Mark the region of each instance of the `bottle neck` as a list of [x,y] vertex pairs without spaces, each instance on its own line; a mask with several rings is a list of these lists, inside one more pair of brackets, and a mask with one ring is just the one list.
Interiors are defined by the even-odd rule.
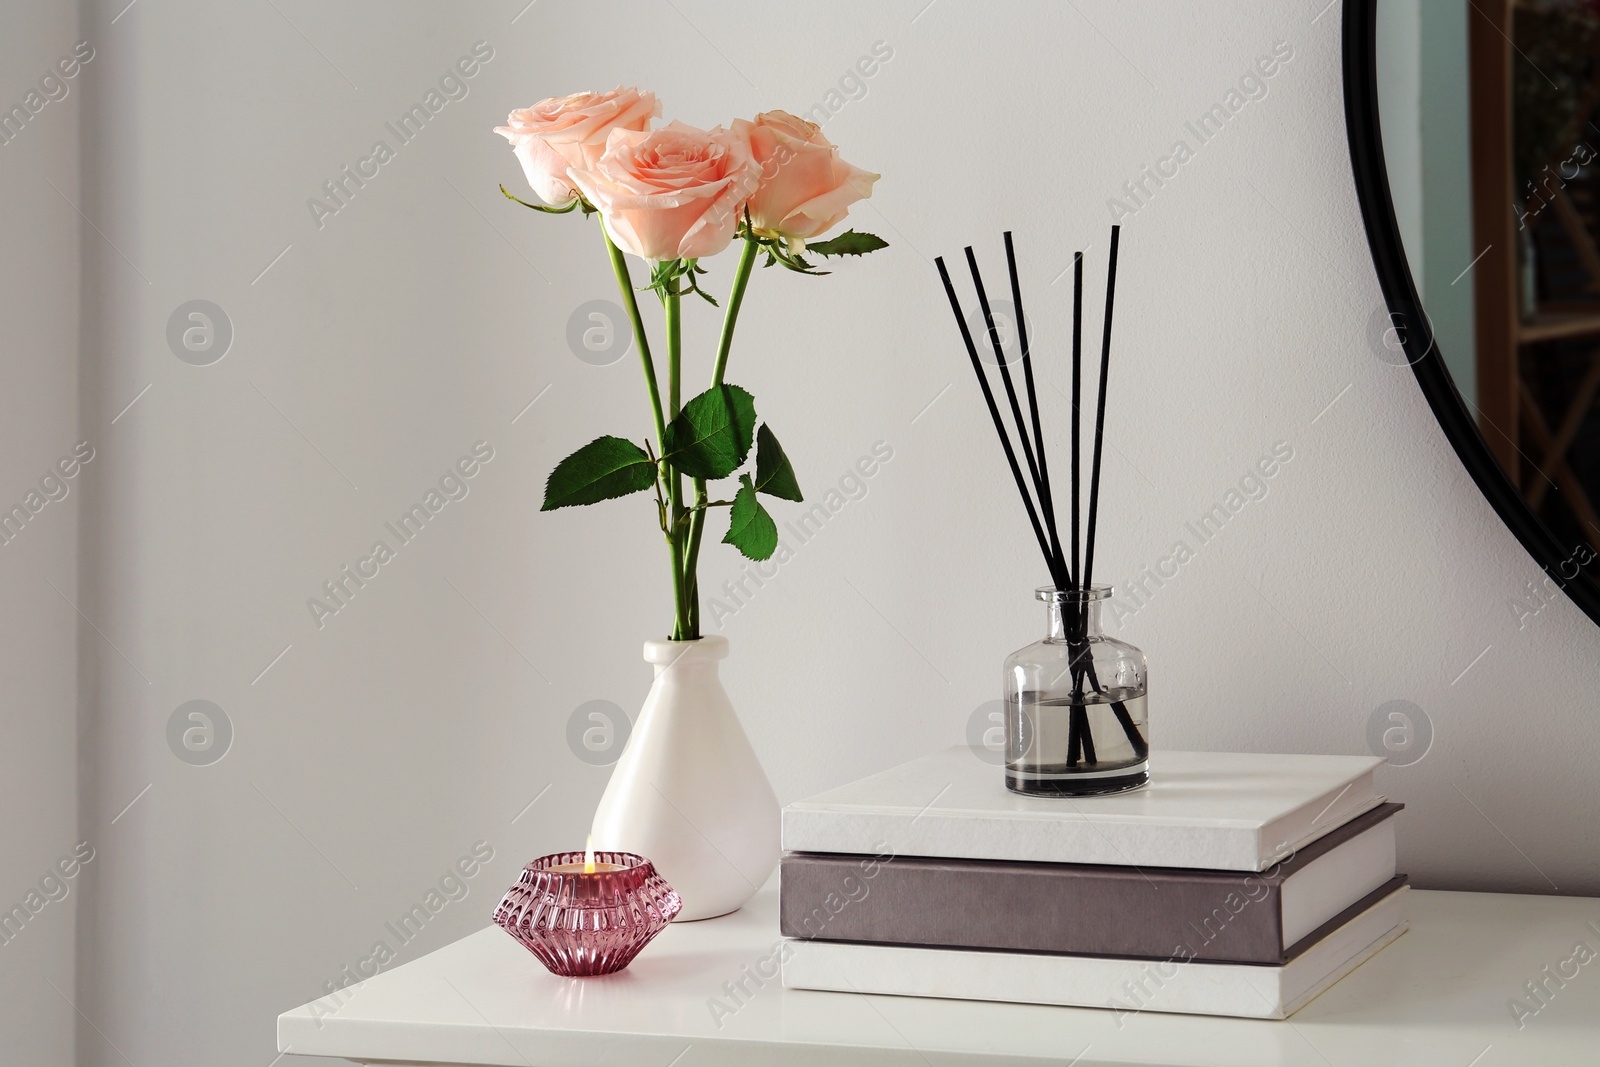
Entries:
[[1102,636],[1101,625],[1101,600],[1077,600],[1047,601],[1048,623],[1047,640],[1064,641],[1077,638],[1096,638]]

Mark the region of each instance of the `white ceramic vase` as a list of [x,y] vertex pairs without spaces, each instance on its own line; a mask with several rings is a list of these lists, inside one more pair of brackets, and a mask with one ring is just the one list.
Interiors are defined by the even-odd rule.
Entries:
[[718,677],[718,662],[728,655],[728,640],[719,635],[686,642],[655,640],[644,643],[644,659],[655,666],[655,680],[596,811],[592,829],[595,849],[633,852],[649,859],[683,899],[683,909],[675,921],[704,919],[736,911],[762,886],[778,863],[780,810],[777,799]]

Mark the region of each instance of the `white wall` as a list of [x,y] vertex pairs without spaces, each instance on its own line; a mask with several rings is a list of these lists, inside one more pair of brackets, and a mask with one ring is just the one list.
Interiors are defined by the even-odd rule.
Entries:
[[[649,506],[640,500],[542,516],[538,491],[555,460],[599,432],[645,433],[647,412],[632,361],[596,369],[567,350],[566,318],[583,301],[613,293],[591,223],[531,216],[498,194],[519,172],[493,127],[511,106],[575,89],[635,81],[660,93],[672,115],[703,126],[768,107],[811,108],[880,39],[895,55],[825,126],[850,159],[886,175],[857,221],[894,245],[825,279],[757,275],[729,377],[755,392],[814,500],[880,439],[895,457],[723,630],[735,642],[724,677],[782,798],[795,798],[962,739],[972,711],[996,695],[1000,660],[1043,625],[1030,591],[1043,577],[930,263],[972,241],[998,270],[1002,229],[1015,228],[1046,380],[1060,386],[1070,251],[1087,243],[1097,291],[1114,197],[1280,41],[1291,61],[1125,223],[1101,550],[1105,576],[1121,581],[1154,564],[1279,441],[1295,458],[1118,631],[1151,655],[1157,746],[1364,753],[1372,713],[1395,698],[1421,706],[1435,734],[1425,759],[1383,772],[1384,789],[1407,804],[1403,864],[1423,886],[1600,892],[1591,773],[1600,634],[1560,599],[1519,625],[1511,604],[1540,573],[1475,492],[1405,371],[1376,358],[1371,324],[1384,321],[1349,175],[1339,83],[1339,12],[1316,0],[1263,12],[1257,4],[985,6],[955,0],[822,4],[807,13],[707,0],[644,4],[141,4],[93,3],[84,21],[99,49],[86,128],[84,427],[106,437],[86,498],[82,606],[104,637],[88,632],[81,832],[104,843],[82,886],[80,1063],[268,1063],[275,1017],[385,942],[407,960],[480,926],[521,862],[579,839],[607,775],[569,753],[567,716],[591,698],[636,708],[649,682],[638,645],[667,626],[669,598]],[[470,491],[319,631],[305,603],[479,439],[496,450]],[[495,56],[455,101],[320,230],[305,204],[480,39]],[[177,360],[164,337],[173,309],[196,298],[222,306],[236,334],[226,358],[201,368]],[[176,759],[165,733],[174,709],[193,698],[216,702],[236,732],[225,759],[200,767]],[[495,856],[409,945],[386,928],[480,840]],[[71,636],[72,617],[43,600],[12,615],[11,643]],[[739,570],[727,549],[712,546],[702,584],[713,591]],[[14,884],[72,837],[68,821],[38,841]],[[695,315],[693,371],[705,374],[713,322]],[[26,72],[54,57],[55,33],[40,33]],[[40,783],[72,765],[37,746]],[[70,375],[53,361],[38,391],[70,390]],[[58,447],[44,429],[23,477]],[[7,729],[63,730],[32,711]],[[1065,406],[1047,389],[1058,450]],[[37,967],[14,980],[38,997]],[[45,296],[23,322],[50,322]],[[732,264],[710,263],[719,290]]]
[[74,923],[83,878],[62,878],[54,866],[79,843],[76,744],[78,636],[98,640],[73,609],[82,596],[76,573],[78,503],[93,490],[93,465],[67,480],[55,475],[55,464],[77,444],[79,230],[73,202],[78,200],[78,113],[93,63],[76,78],[61,80],[53,65],[81,40],[73,4],[35,5],[0,10],[0,121],[19,105],[28,118],[0,127],[0,198],[6,205],[0,251],[0,514],[20,505],[35,513],[18,528],[18,518],[0,532],[0,597],[5,619],[0,634],[0,840],[0,1063],[71,1064],[75,1026]]

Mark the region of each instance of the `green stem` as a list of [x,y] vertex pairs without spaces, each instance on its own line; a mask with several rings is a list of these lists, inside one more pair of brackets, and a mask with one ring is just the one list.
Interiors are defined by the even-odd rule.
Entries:
[[[681,472],[669,461],[668,499],[671,515],[670,523],[675,601],[674,640],[692,640],[697,638],[690,609],[694,594],[692,572],[687,565],[686,542],[689,537],[684,525],[685,508]],[[681,360],[682,352],[681,309],[678,280],[673,279],[667,283],[663,296],[668,346],[668,419],[676,419],[681,409]]]
[[[731,347],[738,314],[760,246],[753,237],[747,236],[736,271],[720,334],[710,387],[714,389],[722,384]],[[704,479],[695,479],[696,509],[692,515],[685,561],[685,568],[693,591],[690,620],[693,634],[699,636],[699,602],[697,584],[697,563],[706,515],[707,493]]]
[[[665,455],[665,431],[667,419],[663,411],[658,380],[625,255],[612,241],[601,222],[601,231],[629,316],[644,373],[656,433],[657,447]],[[678,529],[676,521],[679,505],[677,472],[673,471],[669,486],[668,503],[662,506],[662,515],[672,519],[667,534],[674,592],[674,639],[683,639],[689,621],[684,610],[685,596],[682,545],[683,535]],[[676,321],[677,297],[672,296],[668,311],[669,347],[669,389],[672,417],[677,416],[679,395],[678,372],[681,337]],[[656,490],[660,494],[660,473]]]
[[721,385],[730,351],[737,318],[759,249],[759,243],[752,237],[746,237],[726,310],[718,345],[711,384],[711,389]]
[[625,255],[611,240],[602,223],[600,227],[620,290],[624,298],[640,356],[648,391],[657,438],[657,446],[664,451],[665,420],[663,414],[658,382],[646,332],[643,324]]

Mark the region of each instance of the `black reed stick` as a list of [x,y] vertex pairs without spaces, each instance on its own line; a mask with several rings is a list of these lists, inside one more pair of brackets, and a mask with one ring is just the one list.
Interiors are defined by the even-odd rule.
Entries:
[[[1083,570],[1081,575],[1085,599],[1092,582],[1093,564],[1097,526],[1099,490],[1109,363],[1120,230],[1115,224],[1111,232],[1106,300],[1091,475],[1090,496]],[[1147,756],[1148,748],[1122,701],[1111,701],[1112,710],[1132,746],[1137,758]],[[1096,693],[1104,692],[1095,673],[1091,659],[1086,665],[1087,678]],[[1088,600],[1084,599],[1084,612],[1088,612]]]
[[1077,251],[1074,257],[1074,293],[1073,302],[1071,427],[1072,431],[1071,450],[1072,484],[1071,517],[1071,569],[1073,574],[1082,575],[1079,537],[1081,489],[1080,485],[1081,393],[1082,333],[1081,327],[1083,286],[1083,252]]
[[[1113,700],[1110,706],[1117,720],[1129,742],[1136,759],[1144,759],[1148,754],[1148,744],[1133,722],[1124,702]],[[1099,682],[1091,658],[1086,665],[1087,678],[1093,691],[1097,693],[1105,693],[1104,689]]]
[[1087,706],[1082,703],[1076,703],[1071,706],[1071,715],[1074,720],[1071,724],[1081,735],[1082,754],[1085,762],[1091,765],[1097,763],[1097,758],[1093,740],[1093,733],[1088,717]]
[[[1041,484],[1043,488],[1041,503],[1056,554],[1061,557],[1061,548],[1054,508],[1054,504],[1031,359],[1031,353],[1014,251],[1012,232],[1008,230],[1003,234],[1016,328],[1020,350],[1027,400],[1032,422],[1032,430]],[[1061,561],[1067,571],[1069,584],[1077,568],[1076,558],[1069,567],[1065,567],[1066,561],[1062,556]]]
[[986,378],[957,296],[942,257],[938,257],[935,261],[962,338],[967,350],[997,433],[1040,546],[1055,581],[1059,584],[1065,580],[1065,576],[1058,574],[1055,557],[1036,511],[991,389]]
[[1058,579],[1065,569],[1054,521],[1048,483],[1041,478],[1040,466],[1029,438],[1028,423],[1024,418],[1001,340],[995,326],[991,308],[972,247],[968,245],[964,250],[988,334],[990,338],[1022,451],[1030,473],[1049,541],[1048,557],[1052,576]]
[[[1080,566],[1081,434],[1081,397],[1083,253],[1079,251],[1074,254],[1074,284],[1072,330],[1071,461],[1071,571],[1081,579],[1083,573]],[[1084,640],[1087,608],[1081,587],[1074,587],[1070,610],[1069,648],[1073,641],[1080,643],[1068,653],[1076,660],[1089,655],[1088,645]],[[1072,698],[1075,707],[1081,700],[1085,671],[1081,663],[1075,665],[1072,680]],[[1078,754],[1071,740],[1077,733],[1079,725],[1076,710],[1069,712],[1069,765]]]
[[1091,584],[1096,540],[1098,497],[1102,458],[1104,419],[1106,402],[1120,226],[1114,225],[1111,234],[1102,349],[1094,439],[1083,573],[1083,588],[1087,592]]

